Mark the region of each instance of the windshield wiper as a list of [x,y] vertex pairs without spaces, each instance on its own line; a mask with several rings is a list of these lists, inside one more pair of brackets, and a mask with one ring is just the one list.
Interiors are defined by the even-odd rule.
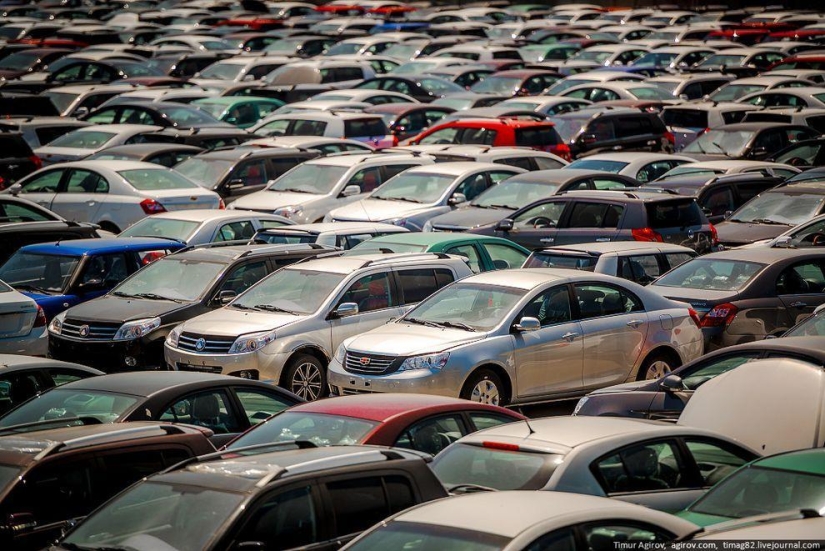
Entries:
[[256,310],[256,308],[251,306],[248,306],[240,304],[232,304],[230,305],[234,308],[245,310]]
[[39,293],[46,294],[53,294],[58,291],[56,291],[33,285],[26,284],[20,285],[21,284],[16,284],[12,286],[17,289],[32,291]]
[[491,487],[468,483],[464,483],[462,484],[458,484],[446,487],[447,491],[450,493],[459,492],[463,493],[480,492],[495,492],[499,490]]
[[394,200],[402,201],[406,202],[421,203],[423,202],[419,200],[414,198],[408,197],[396,197],[392,199]]
[[139,298],[145,298],[151,300],[160,300],[177,302],[181,302],[181,300],[168,297],[153,293],[138,293],[133,296]]
[[114,297],[115,296],[127,298],[135,298],[137,295],[130,294],[119,291],[115,291],[111,293]]
[[792,224],[771,219],[767,218],[756,219],[752,220],[752,222],[761,224],[774,225],[779,225],[792,226]]
[[711,144],[718,148],[721,153],[725,156],[727,157],[731,157],[731,155],[727,151],[723,149],[721,145],[716,142],[711,142]]
[[406,318],[402,321],[406,321],[411,323],[423,325],[428,327],[439,328],[445,328],[441,323],[425,320],[418,318]]
[[302,189],[296,188],[291,188],[277,189],[271,188],[270,191],[294,192],[298,193],[313,194],[313,192]]
[[476,329],[466,324],[459,322],[452,322],[446,321],[441,323],[445,327],[456,328],[471,332],[476,332]]
[[300,315],[293,311],[281,308],[277,306],[266,304],[258,304],[253,307],[253,309],[274,312],[281,312],[290,314],[295,315]]

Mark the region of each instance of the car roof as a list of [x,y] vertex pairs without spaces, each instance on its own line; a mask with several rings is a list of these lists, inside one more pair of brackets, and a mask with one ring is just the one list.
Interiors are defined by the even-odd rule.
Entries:
[[813,248],[803,248],[799,249],[767,247],[758,247],[760,248],[737,249],[731,249],[705,255],[700,259],[715,260],[726,260],[747,261],[763,263],[771,263],[787,259],[825,258],[825,250],[816,250]]
[[[652,152],[611,152],[609,153],[602,153],[590,155],[577,159],[585,161],[590,160],[607,160],[633,162],[636,161],[648,160],[652,161],[671,158],[675,157],[681,159],[690,159],[687,157],[666,153]],[[587,171],[592,173],[592,170]]]
[[433,253],[389,253],[385,254],[377,253],[372,253],[341,256],[337,255],[309,260],[298,265],[287,266],[283,269],[303,269],[324,272],[343,274],[349,274],[378,262],[391,266],[402,264],[406,261],[429,262],[440,258],[440,255]]
[[756,131],[773,128],[789,128],[793,127],[800,128],[806,128],[803,126],[780,122],[753,122],[745,123],[738,123],[720,126],[714,128],[711,130],[716,130],[728,132],[745,131]]
[[155,371],[151,372],[129,372],[109,374],[96,377],[92,377],[68,383],[56,388],[70,390],[90,390],[115,392],[139,396],[150,396],[158,392],[178,386],[201,382],[223,383],[227,385],[237,384],[242,381],[235,377],[205,373],[177,371]]
[[280,219],[281,217],[252,211],[236,210],[232,209],[228,210],[222,209],[193,209],[189,210],[179,210],[160,213],[156,215],[152,215],[151,219],[164,219],[199,222],[228,219],[266,217],[273,216]]
[[493,170],[505,170],[515,168],[506,166],[506,165],[473,161],[456,161],[454,162],[446,162],[430,165],[425,165],[413,167],[404,171],[405,174],[428,173],[436,173],[439,175],[444,175],[457,177],[470,172],[474,172],[484,170],[492,171]]
[[548,169],[544,170],[532,171],[519,174],[513,177],[514,181],[523,182],[551,184],[563,184],[569,181],[583,177],[588,177],[596,175],[606,175],[611,173],[602,172],[591,169]]
[[170,151],[200,153],[204,151],[203,148],[184,144],[149,142],[151,143],[128,144],[110,147],[100,151],[101,154],[114,153],[122,153],[147,154],[157,152],[166,152]]
[[509,240],[492,236],[477,235],[464,233],[440,232],[407,232],[381,236],[371,239],[369,243],[381,244],[381,243],[404,244],[430,246],[438,244],[448,244],[454,242],[462,242],[473,241],[483,243],[504,243],[510,245],[514,244]]
[[380,230],[382,231],[393,230],[399,233],[408,233],[405,229],[395,225],[378,222],[321,222],[317,223],[288,225],[272,228],[262,229],[260,233],[288,231],[289,232],[301,232],[310,233],[315,235],[326,232],[344,233],[345,232]]
[[0,354],[0,372],[5,372],[14,371],[20,369],[55,368],[65,367],[93,374],[103,374],[102,371],[78,364],[42,357],[12,354]]
[[51,243],[42,243],[30,245],[20,248],[21,251],[26,252],[57,255],[80,256],[88,254],[102,254],[125,251],[138,251],[150,249],[166,248],[177,249],[183,247],[181,243],[168,239],[145,237],[137,237],[133,238],[103,238],[73,239]]
[[687,252],[692,253],[693,249],[679,245],[668,243],[659,243],[628,241],[588,243],[562,245],[537,249],[534,252],[538,254],[543,253],[551,254],[555,252],[576,252],[587,253],[591,255],[596,256],[607,253],[616,253],[644,251],[660,251],[664,253],[677,252]]
[[613,277],[572,269],[550,268],[525,268],[514,270],[499,270],[484,272],[466,278],[461,281],[478,284],[485,284],[529,290],[547,283],[562,283],[586,277],[591,280],[606,281],[615,281]]

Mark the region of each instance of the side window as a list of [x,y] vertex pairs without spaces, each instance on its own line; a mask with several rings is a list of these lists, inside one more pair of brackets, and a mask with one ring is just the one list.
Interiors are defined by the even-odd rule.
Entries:
[[656,254],[639,255],[622,258],[620,260],[620,277],[636,282],[642,285],[647,285],[660,275],[661,272]]
[[523,212],[514,218],[514,225],[538,228],[557,227],[567,202],[557,201],[539,204]]
[[465,432],[461,418],[457,415],[446,415],[423,420],[408,427],[403,431],[394,444],[394,446],[421,451],[433,455],[437,454],[450,444],[460,438]]
[[531,162],[531,157],[514,157],[510,158],[504,158],[492,161],[497,164],[502,164],[515,167],[524,169],[529,171],[534,169]]
[[557,169],[563,168],[565,165],[554,159],[537,156],[533,158],[538,166],[538,170],[542,170]]
[[740,198],[740,205],[748,201],[763,191],[764,191],[770,187],[763,184],[738,184],[737,188]]
[[777,279],[776,288],[777,295],[790,295],[814,293],[821,293],[825,287],[825,276],[823,273],[822,266],[817,262],[805,262],[807,263],[798,264],[785,269]]
[[362,477],[354,479],[326,483],[330,499],[337,529],[337,536],[343,536],[360,532],[387,517],[390,512],[381,477]]
[[93,492],[92,479],[93,463],[87,459],[70,463],[65,462],[52,466],[47,464],[37,467],[25,475],[25,484],[18,484],[9,499],[19,510],[32,511],[39,525],[83,516],[92,510],[99,502]]
[[643,310],[643,306],[639,299],[618,288],[597,284],[575,284],[576,298],[579,304],[580,315],[582,319],[626,313]]
[[240,431],[240,425],[231,413],[228,398],[224,391],[207,391],[187,396],[175,403],[162,413],[159,420],[191,424],[208,428],[217,434],[233,433]]
[[325,130],[327,126],[327,123],[321,121],[307,120],[295,120],[289,133],[292,135],[311,136],[324,136]]
[[63,175],[63,170],[55,170],[46,173],[26,182],[22,186],[22,193],[51,193],[56,192],[58,188]]
[[679,164],[671,161],[655,161],[644,166],[636,175],[636,179],[642,183],[646,183],[656,179],[671,169]]
[[0,203],[0,209],[3,215],[0,221],[5,222],[43,221],[51,220],[40,212],[24,204],[12,203]]
[[347,185],[357,185],[360,187],[361,193],[369,193],[382,184],[380,167],[372,167],[370,168],[362,169],[354,174]]
[[24,402],[39,392],[45,390],[34,373],[26,374],[10,374],[0,379],[0,412],[4,412],[9,410]]
[[223,224],[217,231],[213,238],[213,241],[218,242],[251,239],[255,233],[254,227],[251,221],[247,220],[240,221]]
[[362,234],[355,234],[343,236],[339,236],[336,245],[344,249],[350,249],[354,247],[362,242],[371,239],[374,235],[367,233]]
[[391,178],[403,171],[418,165],[400,164],[391,164],[384,166],[384,172],[387,179]]
[[706,441],[686,439],[685,444],[688,450],[693,457],[699,469],[702,479],[702,486],[709,487],[714,485],[753,458],[744,456],[739,453],[735,453],[731,447],[727,449],[718,443]]
[[387,272],[381,272],[365,276],[357,280],[344,294],[338,305],[345,302],[353,302],[358,304],[359,312],[365,312],[384,309],[395,305],[392,299],[389,278]]
[[128,486],[145,477],[163,470],[168,464],[164,463],[162,450],[144,450],[137,451],[119,452],[101,454],[100,459],[102,463],[102,469],[95,469],[94,477],[100,480],[99,497],[103,499],[107,499]]
[[644,492],[682,487],[686,487],[686,481],[681,480],[680,461],[674,444],[668,440],[663,442],[653,442],[626,448],[613,455],[598,461],[595,465],[595,470],[606,493],[611,494],[617,493]]
[[537,318],[543,327],[555,324],[568,322],[572,320],[569,294],[567,286],[556,286],[540,294],[530,302],[516,319],[517,322],[524,317],[530,317]]
[[267,498],[256,509],[239,534],[238,541],[246,541],[263,542],[265,550],[288,549],[309,545],[318,541],[319,533],[318,520],[310,485],[286,491]]
[[279,220],[266,220],[260,219],[259,224],[261,229],[267,229],[279,227],[286,225],[285,223]]
[[117,114],[117,109],[113,108],[104,109],[91,115],[87,120],[92,123],[97,124],[112,124],[114,121]]
[[54,386],[58,386],[84,378],[83,376],[79,375],[75,371],[66,369],[56,368],[47,368],[43,370],[50,377],[54,384]]
[[80,280],[81,284],[92,286],[96,289],[111,287],[123,280],[129,275],[129,271],[126,256],[120,252],[119,254],[101,255],[89,258],[87,261]]
[[[570,528],[562,528],[540,537],[528,545],[524,551],[574,551],[578,548],[575,539],[573,532]],[[608,543],[606,541],[604,546],[598,547],[589,547],[593,551],[600,549],[609,549],[613,542]]]
[[267,174],[266,160],[261,159],[244,163],[238,170],[233,173],[232,180],[241,179],[244,186],[250,186],[263,185],[270,179]]
[[494,413],[480,412],[470,412],[469,416],[472,422],[475,426],[476,431],[494,427],[500,425],[515,422],[512,418],[505,417]]
[[664,543],[672,540],[672,536],[663,532],[658,527],[638,524],[627,521],[602,521],[583,526],[582,531],[584,538],[587,542],[587,548],[594,551],[613,547],[617,541],[635,548],[643,548],[647,545],[654,543]]
[[[435,292],[445,284],[444,278],[436,278],[435,270],[431,269],[414,269],[412,270],[399,270],[398,273],[404,298],[404,304],[411,304],[420,302]],[[438,270],[449,277],[449,281],[453,280],[452,273],[447,270]]]
[[606,177],[593,177],[592,180],[594,189],[599,190],[627,189],[629,186],[623,181],[610,178]]
[[492,243],[488,243],[483,245],[487,251],[493,262],[495,269],[502,269],[519,268],[522,266],[528,255],[517,249],[506,245]]
[[65,189],[65,193],[108,193],[109,189],[109,185],[105,178],[96,173],[84,170],[71,170]]
[[482,268],[480,259],[477,249],[472,245],[462,245],[460,246],[456,246],[449,249],[445,250],[445,254],[453,254],[465,257],[469,259],[468,265],[474,273],[480,273]]
[[127,108],[123,109],[120,116],[120,124],[139,124],[150,125],[154,123],[153,119],[150,113],[142,109]]
[[[597,119],[592,122],[588,129],[583,133],[588,134],[593,134],[597,141],[613,140],[616,136],[615,135],[613,120]],[[623,130],[621,135],[627,135]]]
[[723,186],[712,190],[703,197],[701,201],[701,205],[706,215],[715,216],[723,215],[728,211],[735,210],[736,206],[734,200],[733,191],[730,186]]
[[233,291],[238,295],[259,281],[268,274],[266,261],[260,261],[247,263],[237,267],[228,275],[220,287],[220,291]]
[[667,260],[669,269],[672,269],[695,257],[688,253],[667,253],[665,256]]
[[571,228],[596,228],[601,227],[605,214],[607,205],[603,203],[592,203],[576,202],[573,207],[568,225]]
[[290,405],[272,393],[267,393],[257,390],[236,388],[235,393],[246,415],[250,425],[258,424],[274,414],[287,409]]
[[277,158],[271,158],[270,162],[272,166],[273,173],[268,175],[270,180],[275,179],[297,165],[309,159],[311,157],[279,157]]
[[488,188],[490,184],[486,174],[484,173],[479,173],[465,179],[464,181],[459,184],[454,193],[461,193],[466,197],[467,201],[470,201]]

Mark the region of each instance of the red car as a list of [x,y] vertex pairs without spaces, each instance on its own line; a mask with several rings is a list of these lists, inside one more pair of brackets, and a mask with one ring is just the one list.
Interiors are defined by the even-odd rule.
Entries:
[[566,160],[571,161],[571,153],[569,147],[559,135],[552,122],[519,119],[502,117],[494,119],[465,119],[455,120],[435,125],[409,140],[403,145],[436,144],[464,144],[498,146],[522,146],[552,153]]
[[452,442],[469,433],[501,424],[526,420],[524,416],[504,408],[465,400],[431,395],[378,393],[337,397],[300,404],[273,416],[242,434],[227,445],[227,449],[236,450],[244,447],[295,441],[309,441],[317,445],[347,445],[362,444],[392,446],[414,449],[435,455]]

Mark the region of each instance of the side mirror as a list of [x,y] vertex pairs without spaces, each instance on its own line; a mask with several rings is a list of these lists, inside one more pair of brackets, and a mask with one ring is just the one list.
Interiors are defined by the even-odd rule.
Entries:
[[16,196],[22,191],[22,187],[20,184],[14,183],[9,189],[10,194],[14,196]]
[[359,313],[359,309],[357,304],[352,302],[346,302],[339,305],[332,313],[332,318],[343,318],[355,315]]
[[702,209],[703,213],[707,216],[711,216],[712,214],[712,212],[710,208],[706,207],[702,207]]
[[229,304],[237,295],[236,291],[230,290],[222,290],[217,297],[217,301],[221,306]]
[[98,278],[94,278],[82,283],[78,284],[78,290],[85,292],[90,292],[100,290],[102,290],[104,286],[104,280]]
[[592,145],[596,143],[597,139],[595,135],[593,134],[585,134],[580,137],[580,139],[581,143],[585,145]]
[[515,222],[511,219],[507,218],[502,220],[501,220],[496,224],[495,229],[499,231],[511,231],[513,228]]
[[782,236],[776,238],[772,246],[776,248],[790,248],[792,245],[792,238],[789,236]]
[[89,107],[83,106],[79,106],[81,107],[76,108],[74,112],[70,115],[74,117],[79,117],[87,115],[90,111]]
[[688,95],[683,93],[678,96],[680,100],[686,101],[690,99],[689,98]]
[[361,187],[357,185],[348,185],[341,191],[341,197],[348,197],[360,194],[361,192]]
[[725,212],[724,217],[726,220],[731,218],[733,211],[729,210]]
[[404,126],[395,126],[391,131],[392,136],[393,135],[397,135],[402,134],[406,131],[406,127]]
[[680,376],[671,374],[663,378],[660,383],[660,388],[667,392],[676,392],[685,390],[686,388]]
[[456,192],[447,201],[448,205],[453,206],[467,202],[466,196],[464,194]]
[[241,189],[244,187],[244,183],[241,178],[231,180],[224,185],[224,189],[228,192],[236,191]]
[[537,318],[533,317],[523,317],[518,324],[514,324],[513,328],[518,332],[528,332],[535,331],[539,330],[541,326],[540,322]]
[[760,147],[756,147],[751,150],[750,156],[756,156],[763,155],[767,154],[767,148],[763,146],[758,146]]

